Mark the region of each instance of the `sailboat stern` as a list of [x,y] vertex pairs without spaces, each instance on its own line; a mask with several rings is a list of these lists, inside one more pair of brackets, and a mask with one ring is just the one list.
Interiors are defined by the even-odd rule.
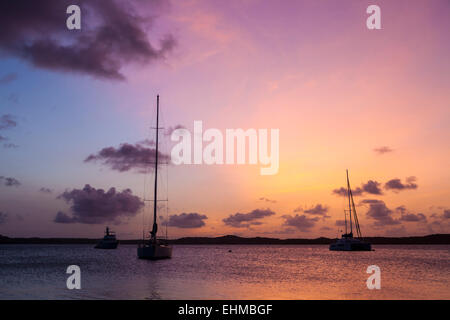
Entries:
[[166,259],[171,258],[172,254],[172,247],[168,245],[160,244],[149,244],[147,245],[140,246],[137,248],[138,258],[141,259],[147,259],[151,260]]

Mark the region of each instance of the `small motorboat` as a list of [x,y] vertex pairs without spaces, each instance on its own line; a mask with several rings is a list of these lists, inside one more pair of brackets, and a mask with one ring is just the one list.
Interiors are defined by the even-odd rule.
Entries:
[[118,245],[118,241],[117,241],[115,233],[109,230],[109,227],[106,227],[105,235],[104,238],[99,241],[95,247],[97,249],[116,249]]

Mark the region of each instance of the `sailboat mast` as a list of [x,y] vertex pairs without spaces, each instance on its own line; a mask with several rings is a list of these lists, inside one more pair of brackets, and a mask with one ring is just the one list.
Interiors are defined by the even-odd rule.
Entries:
[[347,180],[348,196],[349,211],[350,227],[350,233],[352,233],[352,212],[351,201],[352,196],[350,186],[348,172],[348,168],[346,171],[347,176]]
[[157,221],[157,188],[158,166],[158,157],[159,153],[158,149],[159,143],[158,144],[159,130],[159,95],[157,95],[157,109],[156,130],[156,146],[155,165],[155,169],[154,190],[154,210],[153,225],[153,229],[152,234],[156,241]]

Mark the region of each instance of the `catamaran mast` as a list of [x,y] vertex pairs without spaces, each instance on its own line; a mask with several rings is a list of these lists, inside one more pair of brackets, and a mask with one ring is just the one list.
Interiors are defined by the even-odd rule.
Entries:
[[347,176],[347,180],[348,196],[349,211],[350,227],[350,234],[352,234],[352,209],[351,205],[352,197],[351,190],[350,186],[348,172],[348,168],[346,171]]
[[153,228],[151,233],[152,237],[152,241],[156,242],[157,224],[157,188],[158,166],[158,153],[159,155],[158,147],[159,125],[159,95],[157,95],[157,110],[156,131],[156,146],[155,165],[155,169],[154,190],[154,211],[153,224]]
[[347,172],[347,178],[348,196],[350,215],[350,233],[352,236],[352,212],[353,214],[353,218],[355,225],[357,236],[358,238],[362,238],[362,234],[360,229],[359,222],[357,216],[356,209],[351,189],[349,181],[348,169]]

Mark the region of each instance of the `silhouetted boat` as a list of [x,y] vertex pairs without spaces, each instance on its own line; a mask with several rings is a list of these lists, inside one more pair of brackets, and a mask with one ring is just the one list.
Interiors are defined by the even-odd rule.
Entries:
[[95,247],[97,249],[116,249],[118,245],[118,242],[116,238],[115,233],[109,230],[109,227],[106,227],[105,235],[104,238],[99,241]]
[[[371,244],[364,241],[361,233],[356,211],[348,176],[348,169],[347,172],[347,194],[348,200],[350,232],[348,232],[347,223],[347,215],[344,209],[345,223],[345,232],[340,239],[339,239],[334,243],[330,244],[329,250],[336,251],[371,251]],[[357,235],[356,239],[353,236],[353,222],[354,222]]]
[[154,207],[153,214],[153,225],[152,230],[150,233],[150,239],[148,240],[143,239],[143,243],[138,245],[137,253],[139,259],[148,259],[153,260],[160,259],[171,258],[172,254],[172,247],[165,243],[161,240],[157,238],[157,232],[158,228],[157,221],[157,187],[158,165],[158,157],[159,153],[158,148],[159,124],[159,94],[157,97],[157,109],[156,132],[156,142],[154,176],[154,197],[153,201]]

